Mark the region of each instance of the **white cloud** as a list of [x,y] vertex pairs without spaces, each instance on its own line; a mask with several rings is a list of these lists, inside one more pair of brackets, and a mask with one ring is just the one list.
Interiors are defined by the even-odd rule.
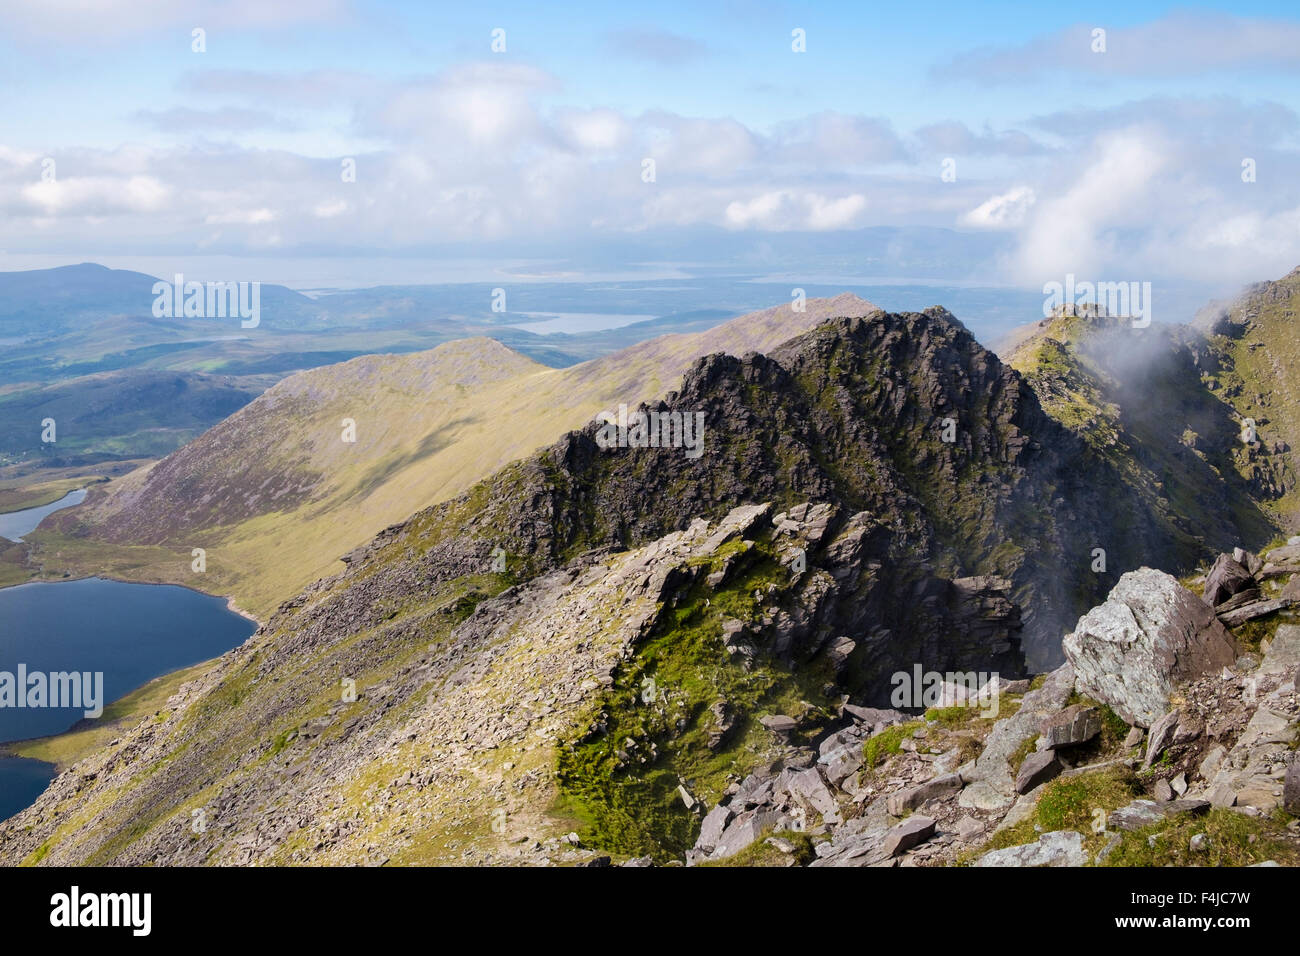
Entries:
[[345,201],[339,199],[320,203],[315,206],[312,211],[316,217],[324,219],[333,218],[342,214],[348,210],[349,204]]
[[866,197],[860,194],[832,198],[811,192],[773,191],[757,195],[747,200],[737,200],[728,204],[725,211],[727,226],[738,229],[757,228],[772,231],[802,230],[817,231],[845,229],[855,225],[866,205]]
[[975,155],[996,155],[1023,156],[1044,152],[1046,147],[1019,130],[994,131],[987,128],[980,133],[974,133],[963,123],[956,121],[945,121],[922,127],[915,131],[915,136],[926,149],[944,156]]
[[887,121],[876,118],[849,115],[828,111],[779,125],[773,137],[773,148],[779,161],[795,165],[816,166],[830,159],[838,166],[846,167],[903,161],[908,157],[904,146]]
[[992,197],[959,218],[960,224],[981,229],[1005,229],[1017,226],[1023,223],[1030,208],[1036,202],[1036,195],[1033,189],[1027,186],[1017,186],[1007,191]]
[[276,220],[277,216],[275,212],[267,208],[257,208],[244,210],[236,209],[208,214],[204,220],[204,224],[215,224],[262,225]]
[[1151,222],[1152,211],[1148,201],[1150,184],[1172,158],[1169,147],[1148,132],[1135,129],[1106,134],[1098,138],[1088,162],[1073,182],[1060,193],[1038,199],[1024,234],[1017,265],[1021,278],[1033,285],[1068,273],[1091,275],[1114,263],[1114,231],[1127,226],[1142,228]]
[[[1288,271],[1295,263],[1296,209],[1300,207],[1300,156],[1291,145],[1300,126],[1294,111],[1270,102],[1244,104],[1226,97],[1158,99],[1037,118],[1031,125],[1061,143],[1046,151],[1010,132],[946,121],[901,137],[882,118],[822,112],[760,130],[730,118],[549,105],[562,88],[558,78],[535,68],[503,60],[468,64],[401,83],[337,73],[221,73],[186,88],[217,99],[202,110],[238,125],[283,87],[295,109],[326,108],[356,166],[356,182],[341,181],[340,157],[242,145],[260,137],[235,135],[218,146],[200,131],[190,143],[167,148],[126,144],[114,149],[60,148],[56,183],[42,183],[40,143],[0,142],[0,248],[21,244],[34,251],[86,247],[111,234],[116,248],[187,246],[238,253],[254,249],[307,247],[396,251],[434,244],[585,239],[703,226],[742,232],[831,232],[870,225],[941,226],[1000,233],[971,241],[1015,249],[1000,276],[1040,286],[1047,278],[1098,271],[1248,279]],[[959,182],[943,183],[930,149],[948,145],[979,156],[962,162]],[[1241,156],[1258,159],[1259,182],[1240,181]],[[656,160],[656,181],[642,181],[642,159]]]
[[[1036,199],[1017,232],[1017,249],[1004,263],[1010,278],[1033,286],[1071,274],[1094,281],[1177,278],[1235,284],[1287,273],[1300,261],[1300,156],[1273,148],[1261,153],[1259,181],[1242,180],[1239,143],[1206,143],[1204,129],[1150,112],[1146,123],[1098,131],[1061,155],[1076,157],[1074,164],[1060,164],[1034,184]],[[1131,110],[1119,108],[1116,117],[1131,119]],[[1170,113],[1174,117],[1196,110],[1182,107]]]
[[602,152],[618,149],[627,143],[631,134],[631,125],[621,114],[611,109],[599,108],[587,110],[566,109],[558,112],[555,117],[556,128],[563,139],[571,148],[583,152]]
[[169,187],[152,176],[136,175],[128,177],[89,176],[36,181],[21,188],[20,195],[30,208],[45,217],[86,216],[122,213],[149,213],[161,209],[171,193]]
[[386,96],[383,101],[358,112],[359,124],[363,131],[407,141],[434,142],[452,153],[467,146],[476,151],[499,151],[538,140],[542,128],[537,99],[544,92],[558,88],[558,82],[549,73],[521,64],[472,63],[456,67],[428,80],[406,84]]

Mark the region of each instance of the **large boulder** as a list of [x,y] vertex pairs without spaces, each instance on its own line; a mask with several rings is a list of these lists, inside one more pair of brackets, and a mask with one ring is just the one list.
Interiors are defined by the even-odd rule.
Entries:
[[1234,663],[1239,653],[1231,635],[1217,619],[1212,608],[1168,574],[1148,567],[1124,574],[1105,601],[1081,617],[1074,631],[1063,639],[1063,649],[1075,672],[1078,691],[1105,703],[1130,724],[1147,728],[1170,709],[1170,696],[1176,681],[1190,680]]

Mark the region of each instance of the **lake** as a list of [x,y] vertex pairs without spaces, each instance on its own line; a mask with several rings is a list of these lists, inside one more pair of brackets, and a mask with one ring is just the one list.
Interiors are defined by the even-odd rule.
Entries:
[[[0,690],[7,676],[12,689],[22,664],[31,684],[31,675],[58,672],[103,674],[99,704],[106,705],[159,676],[217,656],[241,644],[255,629],[255,623],[229,610],[224,600],[177,586],[134,584],[92,578],[73,581],[35,582],[0,590]],[[0,743],[61,733],[83,718],[94,702],[83,699],[80,707],[19,707],[0,699]],[[0,756],[0,819],[30,804],[52,776],[52,768],[40,762]]]
[[4,820],[31,805],[43,792],[56,775],[54,766],[45,762],[26,758],[0,755],[0,820]]
[[38,507],[0,514],[0,537],[16,542],[22,540],[21,536],[30,533],[48,515],[56,511],[79,504],[83,501],[87,493],[84,488],[70,492],[62,498],[54,502]]
[[526,323],[515,323],[511,326],[541,335],[556,334],[578,334],[615,329],[656,318],[655,314],[619,314],[597,313],[547,312],[520,312],[532,321]]

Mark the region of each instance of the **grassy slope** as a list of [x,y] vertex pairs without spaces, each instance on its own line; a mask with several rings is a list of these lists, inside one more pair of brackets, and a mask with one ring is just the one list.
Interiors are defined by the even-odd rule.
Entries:
[[[547,369],[488,339],[465,340],[413,355],[367,357],[291,377],[172,458],[184,462],[167,489],[152,489],[149,467],[122,479],[66,518],[31,535],[35,559],[48,573],[107,574],[133,579],[175,582],[233,596],[240,605],[261,618],[314,579],[337,569],[337,558],[419,509],[459,494],[479,479],[590,420],[598,412],[658,396],[677,386],[684,371],[699,354],[769,349],[834,314],[861,314],[872,307],[851,295],[831,300],[810,300],[803,314],[784,306],[742,317],[702,334],[665,336],[568,369]],[[308,492],[247,508],[248,495],[287,476]],[[156,523],[226,493],[229,502],[173,529]],[[358,422],[358,442],[343,444],[339,425],[345,416]],[[207,572],[201,579],[191,571],[191,549],[207,550]],[[116,525],[127,529],[106,536],[102,529]]]
[[[566,742],[559,750],[558,768],[561,796],[556,809],[576,819],[584,843],[627,855],[650,854],[664,859],[680,857],[698,836],[698,820],[685,811],[677,787],[682,780],[694,797],[715,805],[728,783],[772,762],[772,736],[758,721],[763,714],[799,714],[805,732],[814,733],[828,724],[834,705],[821,691],[833,675],[814,665],[789,670],[760,656],[749,669],[729,657],[722,648],[722,622],[728,618],[753,623],[763,615],[762,602],[754,596],[790,580],[765,539],[745,556],[731,583],[716,591],[699,583],[686,602],[675,608],[619,668],[613,686],[592,698],[586,724],[602,721],[606,732]],[[709,709],[717,701],[726,701],[737,724],[716,750],[707,745],[716,723]],[[712,557],[710,571],[719,571],[736,541]],[[644,755],[653,752],[659,756],[648,762]],[[657,689],[648,701],[646,687]]]
[[1241,447],[1236,459],[1238,472],[1249,479],[1257,467],[1271,472],[1285,493],[1269,503],[1283,525],[1293,533],[1300,530],[1300,489],[1290,457],[1300,445],[1300,338],[1296,325],[1300,310],[1300,268],[1278,281],[1261,284],[1250,289],[1227,310],[1226,322],[1209,310],[1200,324],[1208,334],[1221,366],[1217,372],[1206,372],[1205,381],[1243,417],[1257,420],[1259,438],[1267,447],[1281,441],[1290,447],[1290,455],[1262,455]]

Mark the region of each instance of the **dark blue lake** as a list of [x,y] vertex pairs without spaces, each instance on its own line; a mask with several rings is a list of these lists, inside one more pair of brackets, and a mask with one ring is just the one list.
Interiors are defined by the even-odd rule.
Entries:
[[[65,582],[37,582],[0,590],[0,743],[61,733],[83,718],[96,702],[103,707],[158,676],[215,657],[241,644],[255,629],[255,623],[230,611],[224,600],[179,587],[124,583],[92,578]],[[0,757],[0,819],[30,804],[50,777],[51,769],[44,763]],[[30,705],[33,701],[33,674],[72,673],[102,675],[102,690],[95,701],[96,675],[82,689],[79,707],[53,707],[70,696],[69,686],[63,685],[64,699],[56,702],[48,689],[43,706],[17,706],[19,699]],[[18,683],[21,666],[26,675],[26,694]]]
[[46,788],[56,775],[55,767],[51,764],[26,758],[0,755],[0,820],[4,820],[31,805]]

